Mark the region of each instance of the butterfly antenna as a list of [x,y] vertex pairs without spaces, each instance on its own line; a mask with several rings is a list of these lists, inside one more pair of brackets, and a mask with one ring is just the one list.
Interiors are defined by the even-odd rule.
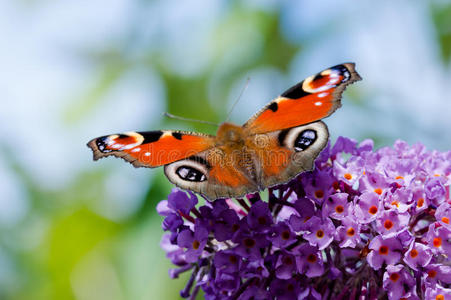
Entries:
[[233,104],[229,112],[225,121],[223,122],[227,122],[230,118],[231,114],[233,111],[235,107],[241,98],[244,92],[247,88],[249,84],[250,80],[250,78],[248,77],[245,84],[241,90],[241,91],[238,97]]
[[171,114],[167,112],[166,111],[163,115],[169,118],[176,119],[184,121],[193,122],[201,123],[211,125],[218,127],[219,125],[219,124],[212,122],[201,120],[192,119],[179,116]]

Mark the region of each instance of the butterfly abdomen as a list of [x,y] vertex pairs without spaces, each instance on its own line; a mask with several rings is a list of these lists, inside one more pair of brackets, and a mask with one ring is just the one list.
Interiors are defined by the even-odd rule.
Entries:
[[251,182],[257,183],[258,179],[257,172],[257,168],[254,159],[252,159],[256,156],[248,151],[245,150],[238,154],[237,161],[237,165],[240,166],[241,171],[249,178]]

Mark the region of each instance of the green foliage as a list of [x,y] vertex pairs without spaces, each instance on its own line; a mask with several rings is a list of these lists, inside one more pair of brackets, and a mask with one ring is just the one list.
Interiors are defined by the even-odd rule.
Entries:
[[442,57],[445,62],[449,64],[451,57],[451,2],[447,1],[437,2],[431,2],[431,12],[433,20],[435,24],[435,28],[437,39],[438,39]]

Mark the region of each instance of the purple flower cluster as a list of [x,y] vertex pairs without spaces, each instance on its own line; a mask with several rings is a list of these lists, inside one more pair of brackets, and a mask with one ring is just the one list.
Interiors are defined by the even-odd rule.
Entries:
[[170,276],[175,279],[181,272],[190,271],[191,276],[181,293],[182,297],[194,299],[201,288],[207,299],[356,299],[379,299],[451,299],[451,204],[450,195],[451,173],[451,152],[427,151],[421,143],[410,147],[404,142],[398,140],[392,148],[386,147],[373,152],[373,142],[367,139],[358,145],[355,141],[340,137],[333,147],[328,146],[315,161],[315,170],[300,175],[287,184],[268,189],[268,201],[262,201],[260,194],[250,194],[244,199],[222,199],[199,206],[196,195],[175,189],[156,209],[164,216],[163,229],[168,232],[163,236],[162,245],[168,257],[178,268],[170,270]]

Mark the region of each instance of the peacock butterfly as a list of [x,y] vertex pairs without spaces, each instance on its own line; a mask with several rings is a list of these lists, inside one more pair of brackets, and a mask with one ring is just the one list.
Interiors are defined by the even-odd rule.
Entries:
[[230,123],[224,123],[220,125],[215,136],[191,132],[163,130],[143,132],[130,132],[97,137],[86,144],[93,150],[94,160],[109,156],[121,157],[136,167],[152,167],[164,166],[165,173],[169,180],[179,187],[199,193],[211,200],[229,197],[239,197],[272,186],[285,183],[300,173],[313,169],[315,159],[326,145],[329,137],[327,126],[320,120],[330,115],[341,106],[341,96],[345,88],[350,84],[361,79],[355,68],[354,63],[344,63],[330,68],[307,78],[289,89],[268,104],[241,126]]

